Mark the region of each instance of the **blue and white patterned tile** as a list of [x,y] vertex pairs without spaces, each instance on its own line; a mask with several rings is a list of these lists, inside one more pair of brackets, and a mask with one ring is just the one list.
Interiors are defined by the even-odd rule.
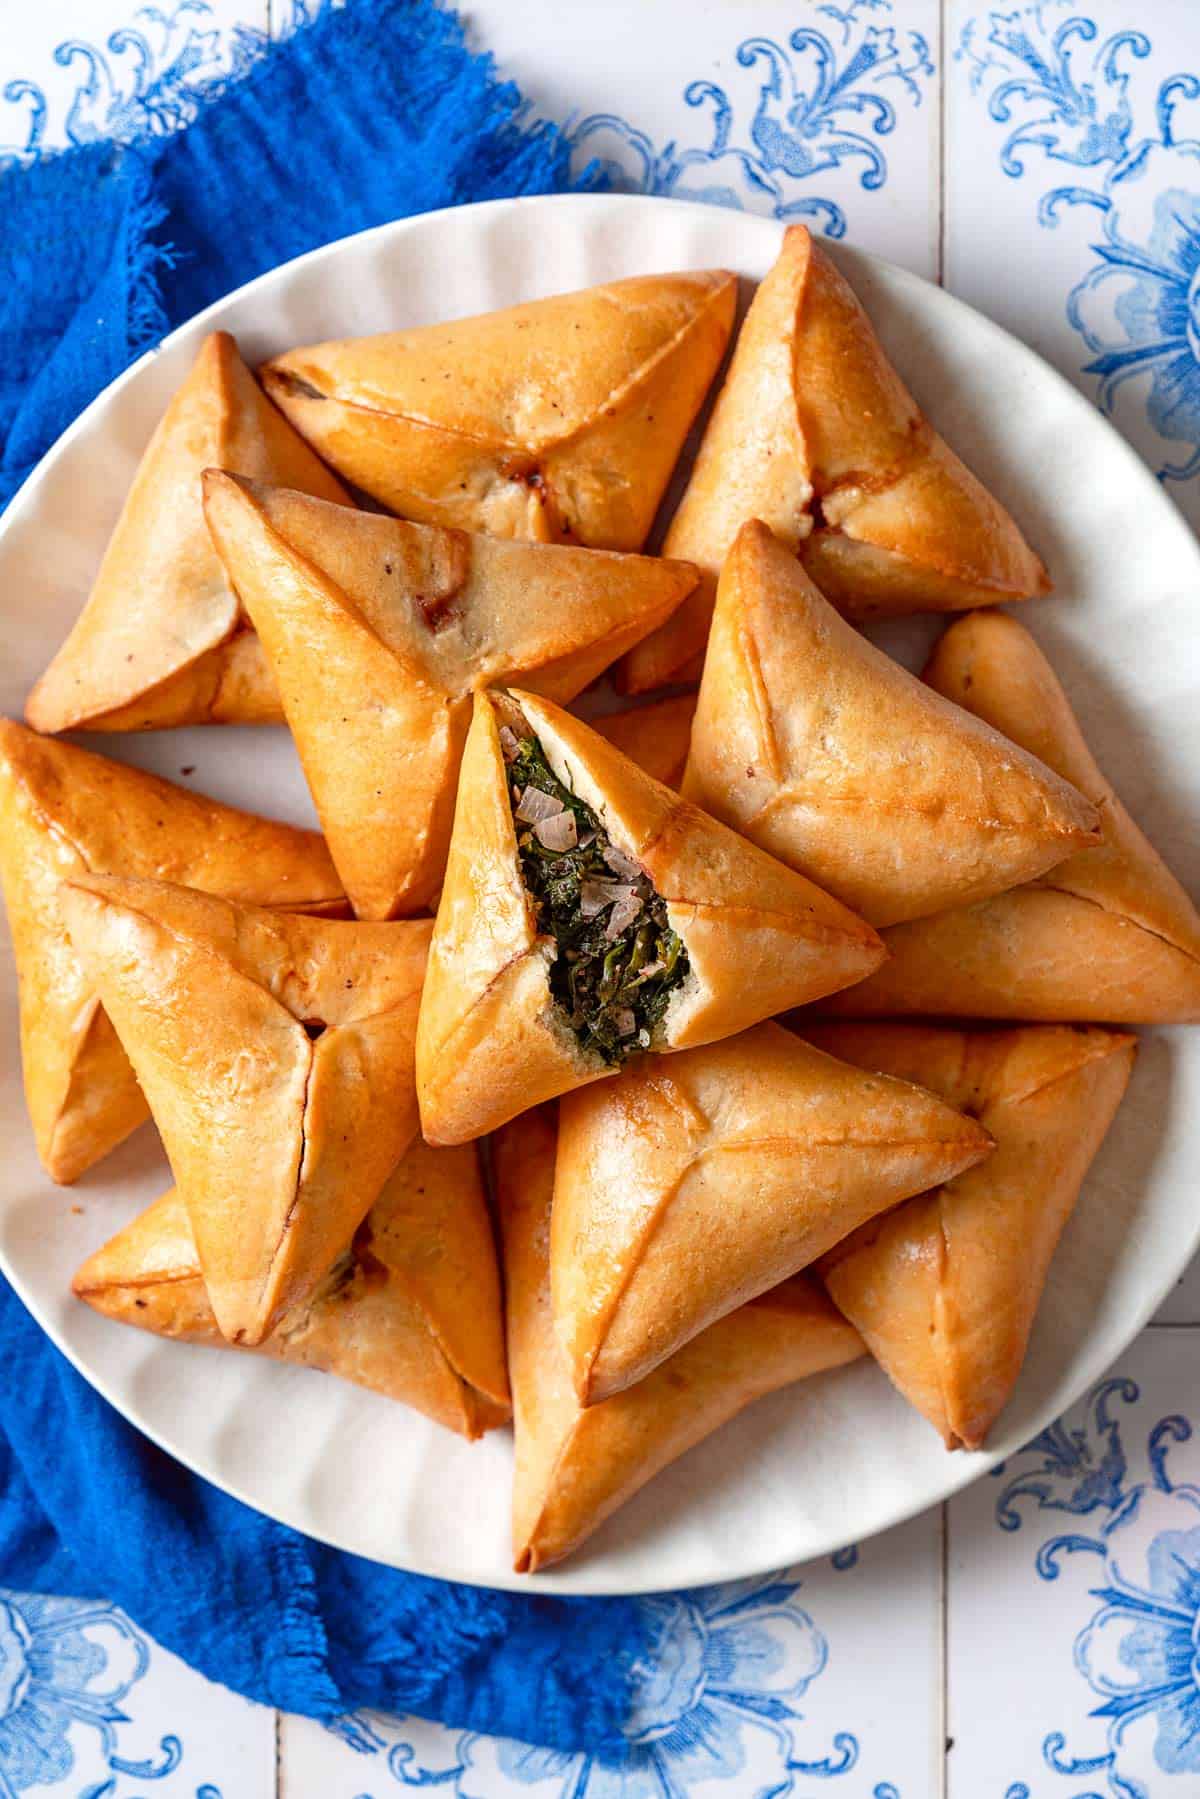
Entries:
[[1200,1789],[1200,1454],[1200,1387],[1196,1378],[1200,1331],[1151,1329],[1140,1338],[1107,1380],[1059,1423],[949,1505],[948,1662],[949,1799],[1192,1799]]
[[30,1791],[70,1799],[244,1799],[270,1799],[275,1793],[274,1714],[211,1684],[144,1635],[115,1607],[102,1603],[0,1591],[0,1793],[11,1799]]
[[945,272],[947,285],[1031,342],[1090,396],[1139,449],[1195,523],[1200,520],[1200,73],[1200,8],[1189,5],[1134,7],[1125,0],[1035,0],[1009,7],[950,0],[947,35],[947,156]]
[[578,166],[597,159],[620,187],[724,205],[805,223],[931,274],[936,261],[938,129],[936,55],[939,25],[938,0],[833,0],[811,5],[788,0],[571,0],[568,23],[561,0],[469,0],[463,9],[477,43],[490,49],[543,113],[571,122]]
[[189,116],[199,89],[237,69],[263,45],[268,21],[268,0],[161,0],[160,4],[138,4],[136,0],[40,0],[36,6],[17,1],[3,7],[3,36],[0,42],[0,162],[103,137],[122,138],[147,127],[169,130]]
[[281,1718],[280,1783],[285,1799],[396,1799],[406,1787],[438,1787],[451,1799],[785,1799],[807,1799],[818,1790],[829,1799],[927,1799],[936,1789],[940,1759],[940,1520],[934,1512],[830,1563],[812,1564],[769,1579],[646,1600],[660,1638],[628,1727],[631,1753],[623,1767],[422,1723],[357,1714],[332,1731],[303,1718]]

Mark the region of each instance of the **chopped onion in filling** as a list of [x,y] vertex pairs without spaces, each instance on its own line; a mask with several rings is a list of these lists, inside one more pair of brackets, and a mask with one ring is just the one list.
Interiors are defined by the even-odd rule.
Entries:
[[531,785],[526,785],[513,815],[522,822],[535,823],[564,814],[565,809],[561,801]]
[[608,839],[602,818],[552,771],[537,738],[502,725],[501,744],[506,762],[522,877],[540,933],[553,939],[557,950],[547,970],[551,992],[583,1049],[612,1065],[650,1047],[673,996],[690,969],[686,947],[670,925],[667,906],[643,867]]
[[576,847],[577,831],[575,818],[572,813],[564,811],[535,823],[534,835],[542,846],[548,850],[562,853]]

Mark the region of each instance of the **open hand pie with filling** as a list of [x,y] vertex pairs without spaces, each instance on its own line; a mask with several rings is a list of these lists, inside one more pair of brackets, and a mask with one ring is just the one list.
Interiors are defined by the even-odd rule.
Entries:
[[430,1142],[456,1142],[484,1134],[532,1105],[609,1074],[631,1054],[684,1048],[731,1034],[787,1006],[789,993],[824,994],[875,967],[881,954],[875,933],[844,906],[647,775],[589,726],[532,694],[479,694],[463,759],[447,873],[437,916],[418,1029],[417,1072],[423,1131]]

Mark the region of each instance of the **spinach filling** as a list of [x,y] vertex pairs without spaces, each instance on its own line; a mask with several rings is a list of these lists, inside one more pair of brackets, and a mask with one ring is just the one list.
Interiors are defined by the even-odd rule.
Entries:
[[687,949],[668,923],[666,904],[641,868],[612,843],[593,809],[553,775],[537,737],[521,736],[506,726],[501,731],[523,879],[534,906],[539,932],[554,937],[559,952],[549,969],[551,991],[584,1049],[615,1065],[650,1046],[652,1034],[689,969]]

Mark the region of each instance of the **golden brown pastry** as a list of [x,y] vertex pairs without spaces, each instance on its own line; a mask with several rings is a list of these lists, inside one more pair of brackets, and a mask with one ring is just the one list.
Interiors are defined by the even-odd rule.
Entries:
[[792,993],[823,994],[876,966],[880,951],[875,933],[838,903],[653,780],[583,722],[533,694],[479,694],[463,760],[448,864],[434,934],[418,1029],[417,1072],[423,1133],[430,1142],[458,1142],[482,1135],[535,1104],[605,1075],[630,1052],[711,1042],[785,1008]]
[[417,1131],[412,1042],[431,926],[428,921],[368,925],[252,909],[161,882],[80,875],[59,890],[70,938],[137,1072],[186,1205],[213,1309],[223,1336],[257,1346],[290,1310],[305,1303],[347,1245]]
[[857,1014],[923,1014],[1065,1022],[1176,1023],[1200,1020],[1200,917],[1185,891],[1130,817],[1091,755],[1058,678],[1025,627],[1003,614],[979,614],[960,621],[944,635],[926,672],[925,680],[1035,753],[1077,787],[1099,811],[1102,841],[1066,859],[1035,881],[972,907],[952,910],[889,933],[892,961],[846,997],[845,1011]]
[[641,549],[687,433],[723,356],[733,322],[737,279],[724,270],[632,278],[463,320],[298,349],[270,361],[261,372],[266,390],[329,464],[388,508],[409,518],[491,534],[628,551]]
[[582,1404],[596,1403],[640,1380],[715,1320],[808,1266],[864,1221],[980,1161],[992,1147],[986,1130],[917,1086],[865,1074],[816,1050],[770,1022],[729,1041],[665,1060],[643,1060],[609,1082],[573,1093],[561,1102],[551,1239],[551,1274],[555,1319]]
[[1096,809],[1059,775],[975,717],[939,696],[859,634],[825,600],[787,549],[758,521],[742,529],[723,570],[692,737],[684,794],[835,894],[878,928],[972,901],[1036,877],[1098,838]]
[[663,553],[694,561],[707,577],[669,622],[626,657],[622,684],[635,693],[664,683],[704,646],[719,570],[743,523],[763,519],[801,560],[827,597],[850,617],[927,611],[953,611],[1046,593],[1050,580],[1010,516],[933,430],[891,365],[852,289],[804,226],[789,227],[776,263],[760,286],[742,329],[685,494],[669,529]]
[[206,511],[215,544],[267,651],[330,848],[358,916],[381,919],[428,906],[442,883],[460,758],[474,689],[510,679],[564,702],[576,696],[625,647],[670,612],[696,578],[687,565],[565,546],[510,542],[358,512],[214,471],[205,476]]
[[[431,1150],[418,1139],[406,1153],[342,1256],[305,1305],[294,1310],[258,1348],[260,1353],[324,1370],[413,1407],[458,1433],[473,1439],[510,1416],[496,1259],[476,1149]],[[113,1237],[79,1269],[72,1283],[74,1293],[105,1316],[172,1339],[226,1347],[208,1299],[186,1206],[174,1187]]]
[[153,876],[275,908],[316,912],[345,911],[345,899],[324,843],[319,835],[246,814],[122,764],[37,735],[12,721],[0,720],[0,872],[18,971],[22,1053],[26,1097],[39,1155],[51,1179],[69,1184],[116,1146],[150,1115],[134,1073],[91,984],[70,946],[56,891],[62,879],[92,872]]
[[530,1573],[566,1557],[652,1477],[759,1397],[809,1376],[851,1361],[863,1353],[863,1342],[809,1277],[799,1275],[714,1323],[634,1388],[584,1410],[576,1397],[569,1363],[555,1330],[550,1294],[549,1241],[556,1136],[552,1108],[540,1108],[505,1126],[494,1142],[494,1173],[503,1246],[516,1456],[513,1501],[514,1566]]
[[811,1039],[832,1053],[872,1071],[921,1083],[979,1119],[997,1143],[989,1159],[865,1226],[827,1257],[819,1269],[836,1304],[863,1334],[872,1352],[898,1389],[938,1430],[948,1447],[980,1448],[1010,1397],[1020,1371],[1055,1248],[1129,1081],[1137,1039],[1095,1029],[1031,1027],[987,1033],[921,1026],[848,1024],[812,1028]]
[[26,720],[43,733],[83,728],[95,731],[139,730],[195,724],[275,722],[283,717],[270,669],[209,538],[202,510],[200,475],[210,465],[297,488],[330,501],[349,502],[344,490],[260,390],[228,333],[218,332],[205,339],[192,370],[165,413],[143,457],[85,607],[69,636],[27,699]]
[[602,716],[591,721],[595,729],[619,750],[665,786],[677,789],[681,786],[686,764],[697,697],[693,692]]

